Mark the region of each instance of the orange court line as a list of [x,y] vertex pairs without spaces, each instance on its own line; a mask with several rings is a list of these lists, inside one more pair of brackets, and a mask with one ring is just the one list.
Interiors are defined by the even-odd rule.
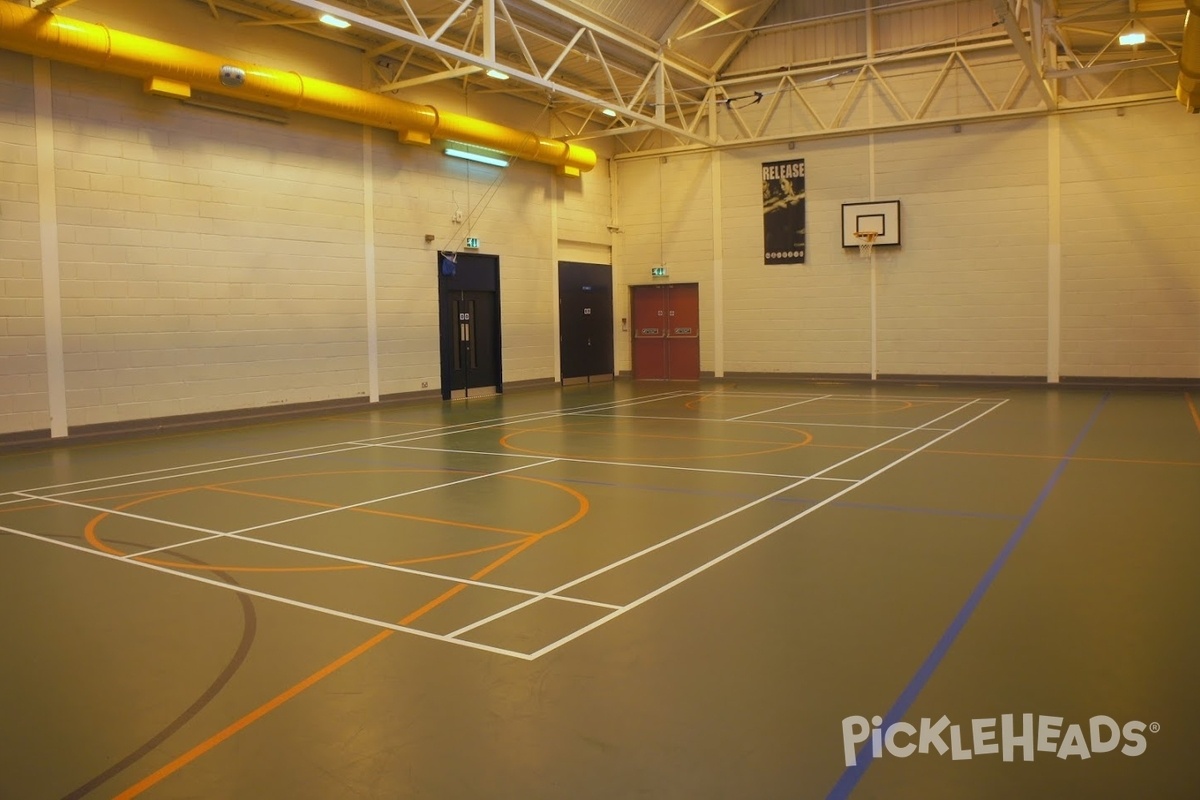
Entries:
[[336,421],[367,422],[380,424],[397,425],[403,425],[413,427],[420,429],[427,427],[427,423],[419,422],[411,422],[399,420],[391,420],[373,419],[369,417],[346,415],[340,415],[336,416],[326,415],[318,418],[325,421]]
[[[281,567],[252,567],[236,565],[201,565],[144,557],[133,557],[136,561],[170,568],[197,571],[216,570],[243,573],[302,573],[344,571],[356,569],[368,569],[370,565],[351,564]],[[502,529],[367,509],[353,509],[385,516],[428,521],[515,535],[527,540],[553,533],[576,522],[586,513],[587,501],[583,495],[567,486],[535,478],[520,477],[516,479],[543,484],[565,491],[579,502],[580,508],[572,517],[545,531],[538,533]],[[334,508],[339,506],[287,497],[280,498],[268,495],[229,489],[227,485],[215,484],[176,488],[146,495],[133,495],[134,499],[117,507],[112,511],[121,511],[148,501],[185,492],[204,489],[227,492]],[[524,542],[503,542],[498,544],[434,555],[386,562],[390,566],[402,566],[470,556],[515,546]],[[105,543],[96,532],[99,523],[111,515],[111,510],[95,515],[84,527],[84,539],[98,550],[122,557],[129,555]],[[335,473],[311,473],[316,474],[339,474]]]
[[[736,439],[716,437],[704,437],[658,434],[630,433],[624,432],[617,434],[607,431],[594,431],[566,428],[543,427],[519,429],[502,437],[502,441],[516,435],[541,432],[546,433],[561,433],[570,435],[591,436],[602,436],[617,439],[662,439],[686,441],[733,443],[741,444],[790,445],[796,442],[782,442],[775,440]],[[777,427],[794,432],[807,433],[790,427],[776,423]],[[679,421],[695,424],[692,420],[685,419]]]
[[1197,407],[1190,393],[1185,392],[1185,397],[1198,432],[1200,432],[1200,411],[1198,411]]
[[[1066,457],[1059,455],[950,450],[940,449],[925,449],[923,453],[932,454],[955,455],[1001,458],[1013,458],[1081,462],[1090,462],[1190,467],[1200,466],[1199,462],[1140,459],[1129,459],[1113,457],[1090,457],[1074,456]],[[849,449],[860,450],[864,448],[857,445],[823,444],[810,444],[812,448]],[[877,452],[912,452],[912,449],[897,447],[878,448]]]
[[[113,800],[130,800],[157,784],[243,729],[373,648],[396,632],[389,629],[382,631],[264,703],[117,795]],[[479,580],[536,542],[573,524],[589,512],[590,505],[585,496],[573,491],[581,502],[581,507],[571,518],[529,538],[470,576],[470,580]],[[398,624],[407,625],[450,599],[463,590],[467,584],[457,584],[450,589],[404,617]]]
[[200,487],[215,491],[251,497],[312,506],[333,510],[337,509],[386,517],[439,524],[517,536],[530,536],[531,532],[457,521],[419,516],[362,507],[349,507],[321,501],[275,495],[231,488],[226,485],[219,484]]

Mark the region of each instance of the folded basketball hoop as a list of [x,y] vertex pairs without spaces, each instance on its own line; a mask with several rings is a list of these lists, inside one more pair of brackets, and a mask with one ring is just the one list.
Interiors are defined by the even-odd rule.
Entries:
[[873,246],[878,236],[878,232],[874,231],[856,231],[852,234],[858,241],[860,256],[866,258],[871,255]]

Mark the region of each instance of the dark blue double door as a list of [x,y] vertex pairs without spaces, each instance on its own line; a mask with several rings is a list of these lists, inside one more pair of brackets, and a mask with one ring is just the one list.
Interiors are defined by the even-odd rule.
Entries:
[[439,320],[442,384],[442,395],[444,399],[491,395],[502,391],[499,279],[499,257],[468,253],[457,253],[451,258],[439,255]]

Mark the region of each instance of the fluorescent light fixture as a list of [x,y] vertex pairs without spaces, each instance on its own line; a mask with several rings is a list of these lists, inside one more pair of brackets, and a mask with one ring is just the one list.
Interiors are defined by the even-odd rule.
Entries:
[[493,68],[490,68],[486,70],[485,74],[490,77],[499,80],[507,80],[511,77],[505,73]]
[[1145,43],[1146,39],[1145,33],[1137,31],[1131,31],[1119,36],[1119,42],[1121,45],[1130,46],[1137,45]]
[[319,18],[320,22],[330,26],[342,29],[350,28],[350,23],[330,14],[326,13]]
[[610,117],[617,117],[617,112],[610,108],[606,108],[602,110],[603,114]]
[[502,167],[508,167],[508,162],[504,159],[453,147],[447,147],[444,151],[446,155],[471,161]]

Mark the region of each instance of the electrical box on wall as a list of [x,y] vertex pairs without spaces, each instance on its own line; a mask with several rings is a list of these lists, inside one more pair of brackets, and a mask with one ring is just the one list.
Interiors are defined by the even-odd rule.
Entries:
[[658,266],[656,267],[652,267],[651,272],[651,278],[661,278],[668,277],[668,272],[666,266]]

